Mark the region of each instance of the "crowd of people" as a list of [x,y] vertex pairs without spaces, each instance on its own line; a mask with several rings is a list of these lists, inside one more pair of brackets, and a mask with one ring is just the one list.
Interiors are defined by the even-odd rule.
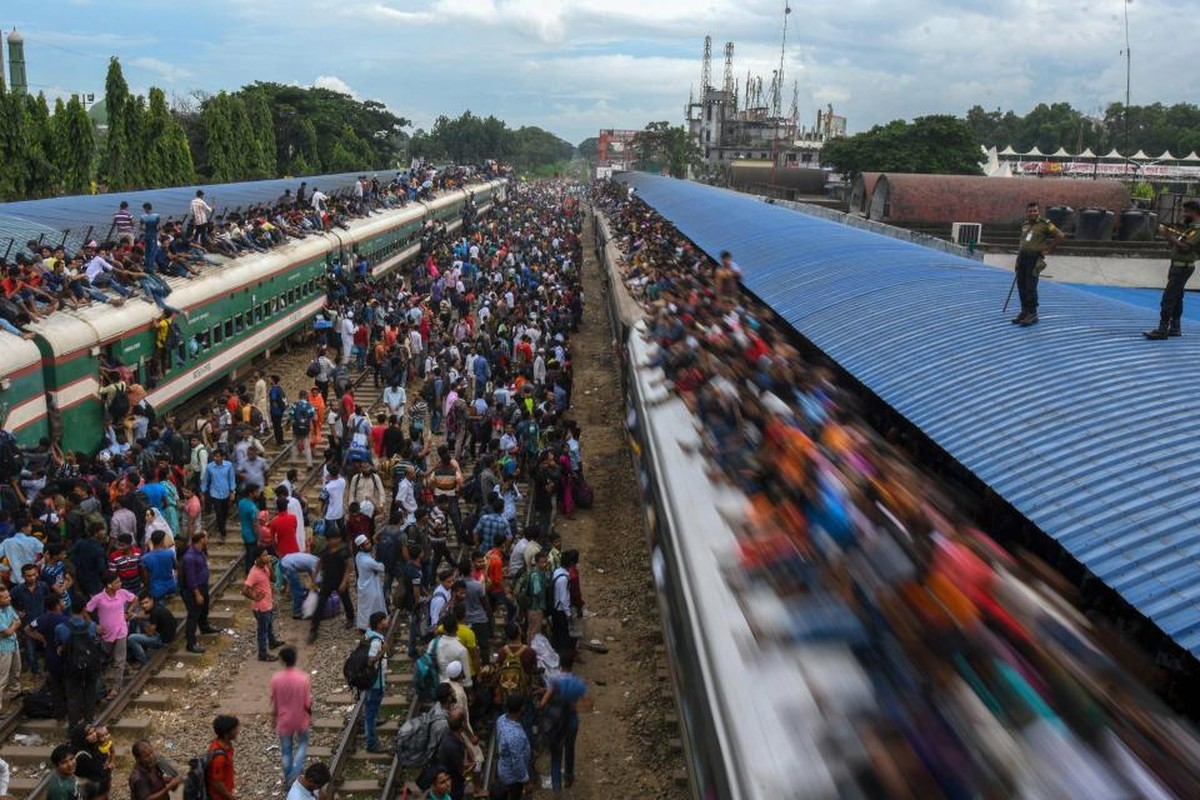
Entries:
[[[0,525],[0,567],[10,588],[0,586],[0,677],[29,714],[67,719],[72,740],[54,753],[54,786],[77,785],[81,797],[106,797],[116,757],[109,736],[91,723],[101,700],[114,696],[155,651],[181,639],[189,652],[204,653],[201,636],[219,634],[210,621],[209,542],[225,543],[231,521],[245,554],[243,591],[253,611],[258,659],[283,662],[270,687],[288,797],[309,797],[329,777],[305,761],[312,699],[298,649],[283,642],[274,625],[276,611],[309,621],[308,643],[317,642],[323,622],[340,615],[362,634],[377,674],[365,690],[365,745],[382,749],[376,722],[385,690],[383,634],[397,608],[409,622],[408,653],[418,664],[423,698],[433,705],[424,719],[415,767],[433,796],[461,798],[468,776],[478,783],[482,760],[473,727],[501,708],[519,724],[520,736],[500,721],[501,782],[514,798],[533,777],[533,752],[548,749],[556,789],[573,780],[576,713],[587,687],[571,674],[583,609],[578,550],[566,548],[552,521],[590,503],[578,426],[569,416],[572,389],[571,337],[582,321],[579,198],[562,185],[513,188],[487,219],[468,206],[456,236],[436,221],[422,230],[420,260],[404,275],[375,280],[364,263],[332,268],[306,388],[289,397],[279,376],[255,371],[244,384],[228,387],[210,411],[188,419],[156,414],[144,401],[144,390],[114,371],[101,390],[107,417],[104,446],[97,454],[63,452],[51,441],[20,450],[22,472],[4,485]],[[214,746],[202,761],[211,797],[235,797],[233,746],[239,722],[221,716],[214,722]],[[162,764],[149,741],[135,745],[134,798],[148,798],[185,774]],[[272,439],[319,469],[320,500],[306,504],[295,468],[272,469],[263,442]],[[354,398],[355,370],[384,388],[377,414]]]
[[[822,702],[823,711],[862,743],[837,753],[866,796],[1187,797],[1200,783],[1197,740],[1099,644],[1107,637],[1060,594],[1066,584],[1030,553],[1004,551],[965,517],[942,489],[864,421],[859,401],[832,369],[807,357],[772,314],[741,289],[740,269],[729,252],[714,262],[625,186],[606,182],[593,191],[623,254],[622,274],[627,290],[645,306],[645,337],[656,346],[652,362],[697,418],[713,479],[734,485],[747,496],[745,524],[738,529],[739,548],[725,570],[732,590],[745,600],[748,627],[762,637],[775,630],[769,649],[816,641],[841,643],[853,653],[870,682],[871,699],[850,709]],[[779,598],[789,621],[781,629],[776,604],[759,619],[754,598],[764,591]]]
[[137,296],[175,314],[181,313],[166,301],[172,290],[164,277],[195,278],[208,266],[222,262],[209,256],[236,258],[247,253],[264,252],[276,246],[335,228],[348,228],[348,220],[434,198],[438,192],[499,173],[502,168],[491,161],[480,168],[464,167],[433,169],[418,161],[389,180],[361,174],[350,187],[330,195],[302,180],[294,193],[289,188],[274,201],[236,209],[215,208],[203,189],[199,189],[182,218],[163,218],[148,201],[136,210],[123,200],[113,215],[108,236],[103,241],[89,240],[76,252],[68,252],[64,242],[54,246],[41,240],[28,241],[23,249],[0,258],[0,331],[28,336],[26,326],[62,309],[76,309],[99,303],[118,306]]

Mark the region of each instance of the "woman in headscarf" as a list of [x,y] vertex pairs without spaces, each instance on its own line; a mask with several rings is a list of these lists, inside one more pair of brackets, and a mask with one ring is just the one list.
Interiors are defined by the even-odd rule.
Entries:
[[149,549],[150,538],[154,531],[159,530],[164,531],[164,541],[161,549],[174,547],[175,538],[171,527],[167,520],[159,509],[152,507],[145,512],[145,528],[143,549]]
[[78,722],[69,731],[71,746],[76,756],[76,765],[75,772],[78,782],[80,800],[107,800],[111,788],[113,764],[113,746],[105,728],[89,722]]
[[[164,491],[162,515],[169,527],[169,532],[173,535],[177,535],[180,530],[180,520],[179,513],[180,499],[178,489],[168,476],[164,475],[160,483]],[[149,533],[146,533],[146,541],[149,542]]]

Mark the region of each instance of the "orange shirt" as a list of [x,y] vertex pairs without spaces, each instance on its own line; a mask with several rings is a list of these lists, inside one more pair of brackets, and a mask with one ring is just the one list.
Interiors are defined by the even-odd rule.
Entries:
[[232,797],[235,789],[235,779],[233,758],[234,750],[232,743],[226,744],[215,738],[210,744],[207,752],[224,751],[212,757],[207,768],[206,780],[209,797],[215,797],[214,785],[220,783]]

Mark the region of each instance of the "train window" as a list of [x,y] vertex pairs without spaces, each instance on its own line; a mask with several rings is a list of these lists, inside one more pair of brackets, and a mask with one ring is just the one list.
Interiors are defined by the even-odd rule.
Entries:
[[238,313],[234,319],[234,329],[235,333],[240,333],[244,330],[245,324],[245,317],[243,313]]
[[211,339],[213,344],[220,344],[223,340],[221,324],[216,324],[212,329]]
[[234,334],[234,329],[233,320],[226,320],[224,324],[224,338],[232,338]]

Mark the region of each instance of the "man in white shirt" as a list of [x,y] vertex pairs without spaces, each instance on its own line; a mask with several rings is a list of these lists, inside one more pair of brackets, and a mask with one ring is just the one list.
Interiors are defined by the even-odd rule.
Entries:
[[354,345],[353,341],[357,327],[354,322],[352,315],[347,313],[342,319],[339,325],[339,331],[341,339],[342,347],[340,362],[344,365],[348,364]]
[[390,386],[385,388],[382,396],[382,400],[389,410],[389,413],[401,421],[401,427],[404,428],[404,418],[406,414],[407,396],[405,388],[399,384],[399,379],[395,378]]
[[203,190],[197,190],[195,198],[190,202],[189,211],[193,224],[194,236],[193,240],[207,246],[209,242],[209,236],[211,228],[210,216],[213,210],[211,206],[205,201]]
[[437,574],[439,583],[431,595],[429,611],[430,617],[430,629],[435,629],[450,604],[452,595],[451,588],[455,572],[449,568]]
[[346,489],[346,481],[341,475],[337,465],[331,465],[328,469],[329,477],[322,490],[322,496],[325,503],[324,519],[327,528],[332,525],[345,535],[345,521],[344,501]]
[[395,497],[396,501],[405,512],[404,525],[411,525],[415,520],[415,514],[418,505],[415,495],[415,488],[413,480],[415,473],[415,468],[411,465],[405,465],[402,479],[398,483]]

